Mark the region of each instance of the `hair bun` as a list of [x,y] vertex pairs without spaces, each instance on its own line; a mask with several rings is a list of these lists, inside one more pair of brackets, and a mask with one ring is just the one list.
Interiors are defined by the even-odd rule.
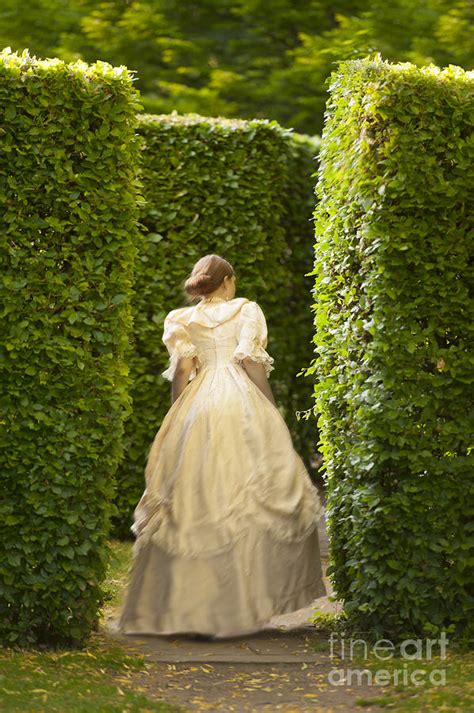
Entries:
[[200,273],[187,279],[185,283],[185,287],[188,292],[196,294],[201,294],[202,289],[209,285],[211,279],[211,275],[204,273]]
[[210,254],[202,257],[195,263],[188,278],[181,284],[184,288],[186,302],[190,303],[198,299],[213,293],[223,285],[225,278],[229,279],[234,276],[234,270],[231,264],[226,260],[220,256],[215,254]]

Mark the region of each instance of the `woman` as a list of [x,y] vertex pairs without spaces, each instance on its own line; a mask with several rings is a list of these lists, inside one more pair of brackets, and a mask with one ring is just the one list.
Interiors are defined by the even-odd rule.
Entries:
[[258,303],[235,295],[234,268],[222,257],[210,254],[197,261],[185,286],[188,302],[199,298],[198,303],[172,310],[165,318],[163,340],[170,354],[170,366],[162,375],[172,382],[172,403],[151,446],[145,471],[146,488],[135,510],[132,530],[136,537],[130,581],[117,628],[126,634],[191,634],[219,638],[259,631],[273,616],[300,609],[326,593],[321,570],[317,524],[322,512],[321,502],[300,457],[294,449],[290,432],[276,405],[268,379],[274,360],[267,352],[267,329],[264,315]]

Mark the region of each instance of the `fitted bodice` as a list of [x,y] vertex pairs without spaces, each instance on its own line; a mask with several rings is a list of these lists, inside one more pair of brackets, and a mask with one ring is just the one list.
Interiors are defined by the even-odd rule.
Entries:
[[201,368],[216,368],[224,365],[228,365],[232,360],[234,352],[238,344],[238,332],[239,318],[237,313],[233,318],[214,327],[207,327],[197,323],[191,323],[188,328],[191,339],[197,350],[201,366]]
[[162,375],[169,380],[173,379],[179,358],[194,358],[194,366],[190,374],[191,381],[198,372],[218,369],[239,364],[247,357],[264,364],[267,375],[273,370],[273,358],[266,352],[267,338],[267,329],[265,317],[258,303],[243,297],[238,297],[228,301],[221,298],[208,302],[204,300],[193,306],[180,308],[170,311],[165,320],[163,338],[170,354],[170,365]]

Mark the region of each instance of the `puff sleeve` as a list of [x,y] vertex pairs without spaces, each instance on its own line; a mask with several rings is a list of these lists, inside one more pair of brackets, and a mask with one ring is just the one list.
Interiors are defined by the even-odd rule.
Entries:
[[[176,370],[179,358],[184,357],[192,358],[193,357],[198,357],[198,352],[197,347],[193,344],[185,325],[174,319],[172,315],[168,314],[164,320],[163,336],[162,340],[166,346],[170,357],[168,368],[160,374],[166,379],[172,381]],[[193,379],[198,372],[195,365],[190,374],[189,380]]]
[[274,360],[266,350],[268,335],[266,321],[264,314],[257,302],[251,301],[244,304],[240,312],[239,319],[239,324],[237,337],[238,343],[233,353],[233,359],[240,363],[245,357],[249,357],[253,360],[264,365],[265,370],[267,377],[274,368],[273,364]]

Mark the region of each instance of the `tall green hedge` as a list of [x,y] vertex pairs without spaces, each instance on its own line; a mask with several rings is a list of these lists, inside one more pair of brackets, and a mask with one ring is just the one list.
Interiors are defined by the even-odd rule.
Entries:
[[122,454],[123,419],[131,412],[128,358],[132,325],[130,301],[138,237],[139,180],[137,171],[138,147],[135,131],[138,96],[126,67],[115,68],[103,62],[66,64],[56,59],[38,60],[27,52],[12,54],[8,49],[0,53],[0,132],[2,151],[0,166],[1,315],[0,374],[1,384],[0,449],[0,641],[7,645],[78,645],[97,624],[108,552],[107,539],[114,495],[114,474]]
[[[281,261],[285,268],[281,274],[283,281],[274,285],[275,306],[271,306],[272,329],[277,341],[277,357],[279,361],[281,378],[277,381],[277,393],[290,429],[296,450],[301,454],[315,483],[322,481],[313,464],[317,450],[318,434],[314,412],[312,380],[306,377],[304,368],[311,363],[314,356],[313,323],[311,308],[313,283],[310,275],[314,254],[314,226],[312,219],[315,202],[314,189],[314,177],[317,171],[320,137],[294,133],[289,136],[285,179],[283,225],[285,233],[285,253]],[[281,313],[281,304],[285,304],[285,311]]]
[[330,93],[321,148],[317,192],[315,261],[314,265],[316,357],[311,368],[316,378],[315,392],[327,482],[331,564],[329,569],[337,596],[344,600],[349,623],[388,637],[437,634],[444,628],[457,634],[472,625],[474,544],[473,394],[474,356],[472,185],[473,145],[472,139],[473,73],[454,66],[443,69],[384,62],[378,54],[359,60],[343,62],[331,76]]
[[298,422],[294,411],[306,409],[311,401],[312,384],[295,375],[312,357],[311,295],[305,294],[304,273],[311,269],[313,233],[311,221],[313,202],[314,141],[307,137],[295,140],[291,131],[266,120],[231,120],[173,113],[169,115],[141,115],[138,130],[143,143],[142,161],[145,204],[140,217],[143,235],[136,277],[136,295],[134,303],[135,349],[131,364],[133,379],[133,413],[125,427],[125,455],[118,472],[117,517],[113,520],[118,536],[129,537],[133,511],[144,488],[144,471],[150,445],[170,404],[170,385],[160,374],[167,367],[168,355],[162,341],[163,323],[167,311],[183,305],[182,284],[194,264],[202,255],[213,252],[223,255],[236,267],[237,293],[258,301],[266,313],[269,329],[269,351],[276,360],[271,382],[285,418],[295,438],[295,446],[304,458],[315,449],[315,423]]

